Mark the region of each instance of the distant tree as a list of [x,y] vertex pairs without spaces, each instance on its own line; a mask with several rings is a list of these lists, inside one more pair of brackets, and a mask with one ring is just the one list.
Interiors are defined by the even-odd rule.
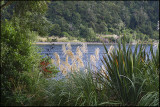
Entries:
[[[11,10],[13,14],[11,14],[10,14],[10,18],[13,22],[18,23],[18,19],[20,23],[20,27],[23,27],[23,29],[28,28],[31,30],[33,30],[39,32],[40,35],[45,36],[43,35],[48,35],[48,32],[50,32],[50,27],[52,26],[51,22],[46,19],[45,15],[48,8],[48,3],[50,2],[46,1],[13,1],[12,3],[11,1],[9,5],[6,5],[5,6],[4,8],[3,6],[3,5],[0,7],[3,7],[3,8],[0,8],[7,11],[9,9],[11,13]],[[3,18],[1,18],[1,19],[3,22],[5,18],[6,19],[4,15],[3,14],[5,13],[2,13]],[[7,4],[10,1],[6,1],[3,3]],[[7,6],[7,9],[6,7]]]
[[85,38],[86,38],[87,34],[87,28],[83,25],[81,23],[80,28],[80,36],[81,36]]
[[81,22],[81,15],[80,14],[76,12],[77,13],[73,13],[72,20],[73,23],[77,26],[79,26]]
[[54,24],[51,31],[51,34],[58,36],[60,36],[61,32],[61,26],[60,28],[59,24]]
[[99,23],[101,24],[96,24],[96,32],[100,33],[104,33],[104,32],[108,31],[107,24],[104,22]]
[[93,29],[92,28],[88,28],[87,31],[87,35],[86,35],[87,37],[87,41],[94,41],[94,40],[96,36],[96,35]]

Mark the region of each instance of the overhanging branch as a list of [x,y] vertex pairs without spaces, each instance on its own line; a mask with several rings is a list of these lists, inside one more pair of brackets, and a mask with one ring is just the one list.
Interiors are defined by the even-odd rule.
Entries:
[[1,9],[11,4],[13,1],[7,1],[6,3],[0,6]]

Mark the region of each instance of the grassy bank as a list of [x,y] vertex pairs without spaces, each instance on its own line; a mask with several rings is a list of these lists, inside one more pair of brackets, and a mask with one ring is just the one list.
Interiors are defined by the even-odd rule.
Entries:
[[[32,44],[43,45],[59,45],[68,44],[68,43],[76,45],[77,44],[84,44],[82,43],[88,44],[97,45],[101,45],[104,43],[96,42],[36,42]],[[153,42],[155,43],[151,42],[145,42],[147,43],[142,42],[142,43],[141,42],[139,43],[137,44],[143,44],[143,45],[152,44],[158,44],[158,42]],[[110,45],[114,45],[119,43],[105,43],[103,44]],[[132,44],[132,45],[136,45],[137,43],[131,43]],[[127,45],[130,44],[129,42],[128,44],[127,42]]]
[[66,37],[50,36],[51,37],[42,37],[38,36],[37,38],[38,42],[84,42],[86,41],[82,38],[79,38],[79,39],[75,37],[70,38]]
[[[112,34],[114,35],[103,35],[97,34],[97,37],[95,39],[98,41],[92,41],[88,42],[84,39],[86,38],[71,37],[73,38],[63,37],[52,36],[50,37],[42,37],[38,36],[37,38],[37,42],[34,44],[61,44],[69,42],[74,43],[72,44],[79,43],[77,44],[84,42],[88,44],[102,44],[102,40],[103,41],[107,44],[112,44],[117,43],[120,39],[120,38],[116,40],[115,38],[114,40],[114,36],[116,35]],[[143,44],[147,44],[158,43],[158,41],[156,40],[150,39],[145,41],[139,40],[134,40],[130,43],[134,44],[138,44],[136,43]]]

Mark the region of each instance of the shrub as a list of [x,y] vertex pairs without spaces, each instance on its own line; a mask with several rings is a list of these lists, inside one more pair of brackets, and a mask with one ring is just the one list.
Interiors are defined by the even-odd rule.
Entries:
[[[37,34],[26,29],[20,29],[18,24],[14,25],[10,22],[6,20],[6,21],[2,23],[1,36],[1,88],[2,94],[1,98],[2,100],[1,105],[22,105],[24,101],[25,103],[26,96],[24,95],[26,84],[27,86],[27,81],[22,81],[24,80],[20,77],[26,72],[30,72],[37,71],[38,69],[40,58],[40,54],[37,53],[38,48],[36,48],[33,44],[32,46],[32,42]],[[18,99],[14,98],[17,97]]]

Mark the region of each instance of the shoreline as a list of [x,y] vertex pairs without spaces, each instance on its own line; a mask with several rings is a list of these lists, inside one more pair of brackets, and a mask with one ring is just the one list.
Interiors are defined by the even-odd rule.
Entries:
[[[92,45],[102,45],[103,43],[100,43],[100,42],[37,42],[32,44],[36,44],[36,45],[62,45],[62,44],[66,44],[69,43],[73,45],[79,45],[79,44],[85,43],[85,44],[92,44]],[[118,43],[104,43],[109,45],[118,44]],[[152,43],[138,43],[138,44],[152,44]],[[137,43],[131,43],[132,45],[136,45]],[[156,42],[158,44],[158,42]],[[128,45],[129,43],[127,43]],[[155,44],[153,43],[153,44]]]
[[[57,45],[68,44],[69,43],[73,45],[84,44],[82,43],[89,44],[102,45],[103,43],[97,42],[37,42],[32,44],[43,45],[53,45],[51,44]],[[105,43],[106,44],[118,44],[116,43]]]

